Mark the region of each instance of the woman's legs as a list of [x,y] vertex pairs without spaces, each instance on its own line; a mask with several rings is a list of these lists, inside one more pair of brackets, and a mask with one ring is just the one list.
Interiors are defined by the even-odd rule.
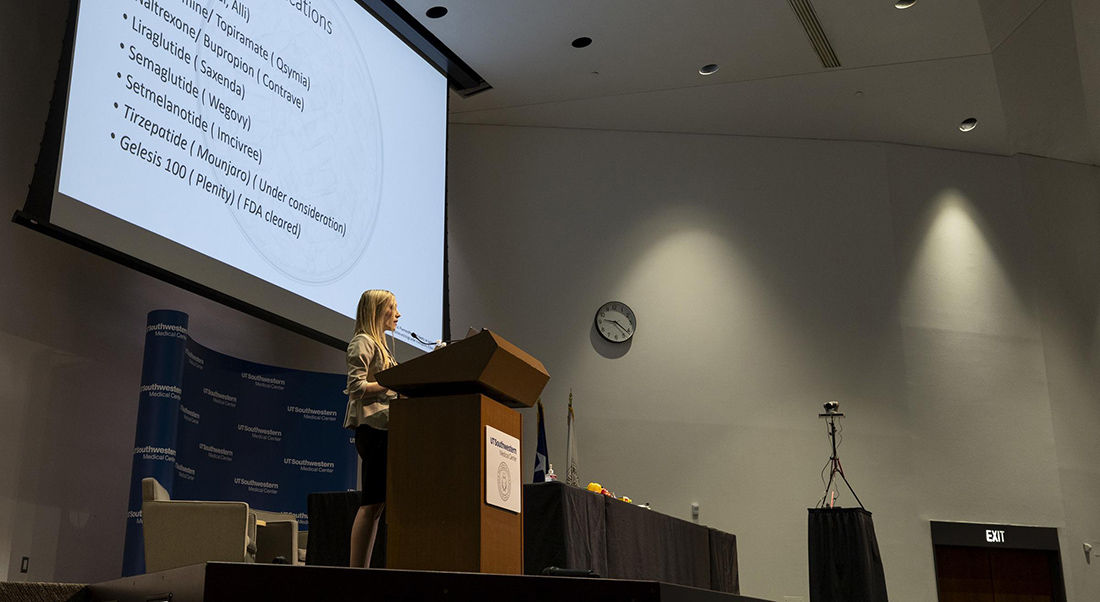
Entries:
[[369,568],[372,553],[378,530],[379,519],[385,503],[376,503],[360,507],[354,520],[351,535],[351,544],[350,567]]
[[361,463],[362,500],[374,503],[366,503],[359,508],[353,523],[351,538],[350,567],[369,568],[373,549],[377,535],[380,517],[384,508],[386,496],[386,476],[388,452],[388,432],[360,424],[355,433],[355,444]]

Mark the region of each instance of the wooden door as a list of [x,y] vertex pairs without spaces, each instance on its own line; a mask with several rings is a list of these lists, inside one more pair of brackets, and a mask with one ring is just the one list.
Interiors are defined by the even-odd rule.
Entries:
[[954,546],[935,546],[935,559],[939,602],[1064,602],[1065,598],[1056,575],[1056,552],[1040,550],[1025,550]]

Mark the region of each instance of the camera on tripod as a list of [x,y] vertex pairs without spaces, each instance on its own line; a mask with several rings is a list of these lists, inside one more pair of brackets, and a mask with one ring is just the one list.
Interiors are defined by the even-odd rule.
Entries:
[[839,412],[839,402],[835,400],[831,400],[824,403],[823,406],[825,413],[819,414],[819,418],[840,418],[845,417],[843,413]]
[[846,477],[837,451],[838,443],[837,436],[839,431],[838,426],[840,419],[844,418],[844,414],[839,411],[840,406],[839,401],[831,400],[823,404],[824,413],[819,414],[819,418],[824,419],[827,425],[827,432],[832,450],[832,454],[826,467],[829,471],[829,476],[825,484],[825,491],[821,499],[818,503],[819,508],[833,508],[839,493],[837,478],[838,474],[862,509],[864,507]]

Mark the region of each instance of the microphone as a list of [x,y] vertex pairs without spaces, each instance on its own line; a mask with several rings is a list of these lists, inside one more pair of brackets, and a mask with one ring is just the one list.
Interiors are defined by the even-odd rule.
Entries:
[[432,341],[427,340],[421,337],[414,332],[410,332],[410,336],[422,344],[428,346],[432,346],[434,351],[442,348],[446,346],[450,341],[444,341],[440,340]]

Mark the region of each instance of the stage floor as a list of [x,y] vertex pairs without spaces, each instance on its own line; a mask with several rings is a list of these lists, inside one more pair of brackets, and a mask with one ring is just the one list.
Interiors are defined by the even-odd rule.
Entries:
[[453,602],[470,601],[623,602],[763,602],[754,598],[650,581],[462,573],[234,563],[207,563],[117,580],[88,586],[89,602],[267,602],[287,600],[320,601],[408,601]]

